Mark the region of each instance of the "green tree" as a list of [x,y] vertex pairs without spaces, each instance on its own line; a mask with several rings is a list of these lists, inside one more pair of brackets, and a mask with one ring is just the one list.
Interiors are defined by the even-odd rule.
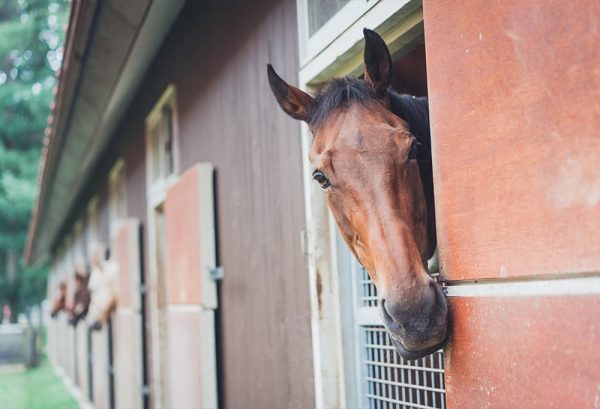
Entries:
[[56,73],[61,66],[65,24],[69,8],[69,0],[2,0],[0,4],[0,306],[8,304],[13,312],[13,319],[26,307],[42,300],[45,295],[47,269],[43,267],[26,267],[22,261],[29,219],[35,195],[40,153],[50,107],[57,84]]

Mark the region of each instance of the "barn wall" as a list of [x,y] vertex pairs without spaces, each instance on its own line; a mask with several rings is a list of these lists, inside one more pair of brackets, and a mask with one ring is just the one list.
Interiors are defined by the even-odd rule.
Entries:
[[[185,7],[153,64],[98,167],[94,179],[78,201],[83,205],[94,195],[100,193],[103,218],[102,237],[108,237],[106,190],[109,170],[121,156],[126,162],[128,216],[138,218],[146,228],[146,202],[144,148],[144,120],[168,84],[176,86],[179,121],[181,173],[197,162],[210,162],[215,166],[217,212],[218,258],[226,273],[220,289],[219,331],[221,400],[226,407],[308,407],[314,404],[314,386],[312,366],[308,280],[300,239],[304,226],[299,125],[281,114],[270,92],[266,78],[266,62],[272,62],[283,75],[289,78],[297,77],[297,38],[295,1],[228,2],[192,2]],[[144,228],[145,265],[148,265],[147,232]],[[252,368],[252,376],[248,376],[247,368]]]
[[308,280],[300,239],[304,223],[299,124],[281,114],[270,92],[266,76],[266,63],[271,61],[286,78],[297,77],[298,57],[295,1],[216,1],[188,2],[146,80],[148,87],[139,100],[154,103],[169,82],[175,83],[178,95],[182,171],[199,161],[211,162],[215,166],[217,211],[218,259],[225,272],[220,291],[220,337],[217,342],[221,351],[221,396],[225,407],[309,407],[314,405],[314,388],[312,364]]
[[576,7],[557,0],[464,2],[424,0],[425,24],[439,247],[443,278],[465,286],[450,287],[450,301],[454,330],[446,354],[447,401],[450,408],[519,407],[527,402],[527,407],[596,407],[599,401],[600,357],[597,352],[600,330],[597,319],[600,313],[598,276],[600,271],[600,151],[600,115],[599,34],[597,27],[600,7],[586,1]]
[[[164,43],[94,173],[64,229],[66,235],[74,222],[84,215],[87,202],[96,195],[100,197],[101,239],[108,241],[108,214],[107,197],[108,173],[119,157],[125,160],[127,184],[127,214],[143,223],[144,273],[148,274],[148,242],[147,238],[144,121],[168,84],[174,84],[177,94],[181,174],[198,162],[211,162],[215,168],[218,263],[224,267],[225,275],[219,289],[218,331],[220,403],[225,407],[310,407],[314,405],[314,388],[311,343],[309,294],[306,261],[302,253],[301,238],[304,223],[299,124],[282,114],[270,92],[266,75],[266,62],[272,62],[284,78],[297,78],[298,52],[295,2],[290,0],[230,1],[188,1]],[[100,407],[107,404],[107,349],[103,335],[94,334],[94,396]],[[150,316],[147,312],[146,332],[149,343]],[[147,364],[152,367],[150,355]]]

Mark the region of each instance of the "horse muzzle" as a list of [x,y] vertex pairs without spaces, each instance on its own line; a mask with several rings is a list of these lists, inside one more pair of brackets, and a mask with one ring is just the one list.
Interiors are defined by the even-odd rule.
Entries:
[[448,310],[445,297],[441,287],[432,281],[428,296],[423,297],[419,302],[413,305],[404,305],[400,302],[392,303],[384,299],[380,300],[380,313],[393,345],[403,358],[409,360],[415,360],[426,356],[442,348],[447,340],[448,326]]

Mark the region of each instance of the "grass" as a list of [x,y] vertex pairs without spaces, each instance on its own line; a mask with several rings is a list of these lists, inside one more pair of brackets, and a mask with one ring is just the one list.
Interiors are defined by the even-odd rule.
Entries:
[[0,373],[0,408],[5,409],[75,409],[79,408],[77,403],[66,389],[62,381],[54,372],[48,361],[44,358],[39,366],[25,371],[9,373]]

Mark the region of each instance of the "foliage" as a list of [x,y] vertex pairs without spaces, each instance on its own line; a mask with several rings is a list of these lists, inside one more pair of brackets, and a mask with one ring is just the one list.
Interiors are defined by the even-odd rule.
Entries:
[[55,88],[57,84],[56,75],[62,60],[63,29],[68,16],[69,0],[15,0],[0,2],[0,306],[8,302],[15,314],[27,306],[39,302],[44,298],[46,269],[25,267],[20,260],[24,249],[27,229],[35,194],[39,161],[45,129]]

